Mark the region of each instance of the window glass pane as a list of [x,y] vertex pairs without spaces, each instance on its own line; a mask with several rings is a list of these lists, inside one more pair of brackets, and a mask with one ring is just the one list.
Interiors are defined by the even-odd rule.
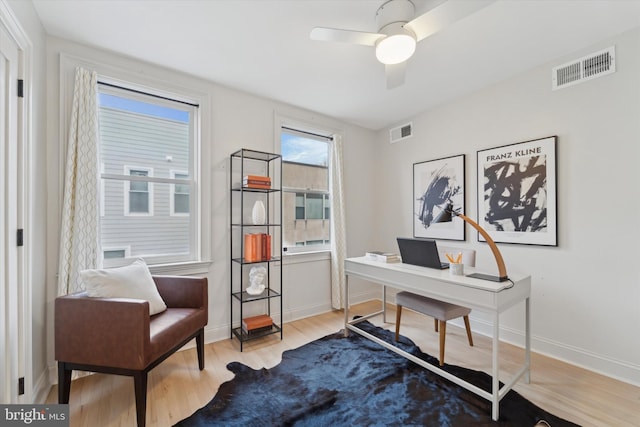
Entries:
[[133,192],[148,192],[148,183],[146,182],[137,181],[134,181],[130,182],[130,190]]
[[110,250],[104,251],[104,259],[109,259],[124,258],[125,256],[125,251],[124,249],[122,250]]
[[[329,217],[330,211],[328,202],[329,190],[329,158],[330,140],[319,136],[309,135],[304,132],[281,128],[282,184],[285,192],[291,196],[286,196],[283,211],[283,246],[291,248],[295,246],[314,246],[313,250],[318,250],[317,246],[324,246],[320,249],[329,249],[330,222]],[[287,197],[293,198],[295,193],[295,202]]]
[[174,189],[175,193],[180,194],[189,194],[189,186],[185,184],[175,184],[175,188]]
[[[133,191],[140,191],[147,192],[148,190],[148,182],[138,181],[131,181],[130,184],[130,190]],[[130,175],[133,176],[148,176],[148,171],[136,170],[130,170]]]
[[190,145],[191,141],[190,128],[191,113],[182,109],[159,105],[149,96],[149,102],[100,92],[99,97],[100,145],[100,159],[104,166],[104,174],[121,173],[123,164],[153,167],[155,177],[170,178],[170,169],[189,170],[190,160]]
[[[189,213],[189,196],[190,190],[189,185],[185,184],[174,184],[174,213],[178,213],[182,214]],[[175,173],[174,175],[176,179],[187,179],[189,178],[187,174]]]
[[283,129],[281,136],[282,161],[328,167],[328,152],[329,146],[326,140],[321,140],[315,139],[310,136],[303,136],[303,134],[296,133],[289,131]]
[[[177,179],[191,179],[195,146],[197,107],[128,91],[100,86],[99,101],[100,159],[103,180],[102,209],[104,213],[100,220],[100,238],[102,248],[128,248],[125,257],[143,257],[150,264],[195,260],[197,256],[195,232],[197,216],[189,215],[191,203],[191,184],[171,182]],[[105,261],[116,255],[104,250]],[[147,179],[132,181],[127,176],[134,176]],[[156,179],[168,180],[164,182],[152,181]],[[105,266],[116,265],[105,262]]]
[[149,202],[148,193],[144,192],[130,192],[129,197],[129,211],[133,213],[149,213]]
[[[105,215],[101,217],[100,226],[101,244],[103,248],[116,247],[130,247],[128,256],[132,258],[141,257],[145,258],[170,254],[174,256],[190,254],[190,215],[175,216],[170,214],[169,204],[170,184],[160,183],[154,183],[153,188],[156,206],[153,215],[133,216],[123,216],[123,187],[121,181],[106,179],[104,188],[110,188],[113,194],[105,196]],[[130,205],[131,210],[141,208],[134,200]],[[130,193],[138,195],[146,193]],[[139,202],[144,205],[144,201]]]
[[296,193],[296,197],[295,218],[297,220],[304,220],[305,218],[305,197],[304,193]]
[[306,219],[323,219],[323,195],[319,194],[307,194],[306,203]]
[[174,212],[177,213],[189,213],[189,195],[187,194],[175,194],[174,197]]

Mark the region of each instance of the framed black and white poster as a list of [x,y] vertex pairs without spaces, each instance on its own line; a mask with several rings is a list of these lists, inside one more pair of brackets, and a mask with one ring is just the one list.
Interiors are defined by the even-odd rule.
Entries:
[[464,221],[456,216],[451,222],[439,223],[433,221],[450,202],[456,212],[464,213],[465,191],[465,154],[428,161],[413,164],[414,226],[414,237],[455,240],[465,240],[465,228]]
[[[478,214],[478,224],[487,231],[495,242],[557,246],[556,147],[557,136],[550,137],[484,150],[477,151]],[[478,241],[485,240],[478,234]]]

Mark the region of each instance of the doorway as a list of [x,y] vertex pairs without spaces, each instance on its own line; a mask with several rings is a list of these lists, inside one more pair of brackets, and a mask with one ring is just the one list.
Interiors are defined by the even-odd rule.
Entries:
[[[27,348],[30,348],[31,335],[25,325],[26,303],[23,235],[22,224],[24,220],[26,194],[25,190],[24,111],[21,74],[24,69],[24,60],[23,51],[19,45],[12,28],[5,24],[8,20],[7,12],[0,7],[0,260],[0,347],[4,348],[0,353],[0,403],[25,403],[30,396],[31,384],[30,378],[25,378],[30,369]],[[27,394],[25,388],[30,390]]]

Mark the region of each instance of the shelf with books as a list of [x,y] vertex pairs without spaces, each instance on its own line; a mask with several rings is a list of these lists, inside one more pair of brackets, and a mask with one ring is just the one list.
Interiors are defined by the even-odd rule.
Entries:
[[[247,149],[241,149],[231,154],[230,159],[230,263],[230,337],[239,339],[241,352],[246,340],[259,338],[279,333],[282,340],[281,314],[282,310],[282,194],[281,189],[282,163],[280,155]],[[271,320],[272,325],[257,331],[242,330],[242,322],[258,311]],[[255,205],[262,205],[258,217],[255,213]]]
[[282,333],[282,327],[274,323],[270,328],[252,333],[248,333],[243,331],[241,327],[237,327],[232,329],[232,333],[241,343],[244,342],[265,337],[277,333]]

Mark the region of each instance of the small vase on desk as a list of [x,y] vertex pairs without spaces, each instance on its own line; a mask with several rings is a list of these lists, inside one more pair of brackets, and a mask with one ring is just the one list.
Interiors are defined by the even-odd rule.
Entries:
[[254,203],[252,211],[252,220],[254,225],[264,225],[266,221],[266,214],[265,207],[264,203],[260,200],[259,200]]

